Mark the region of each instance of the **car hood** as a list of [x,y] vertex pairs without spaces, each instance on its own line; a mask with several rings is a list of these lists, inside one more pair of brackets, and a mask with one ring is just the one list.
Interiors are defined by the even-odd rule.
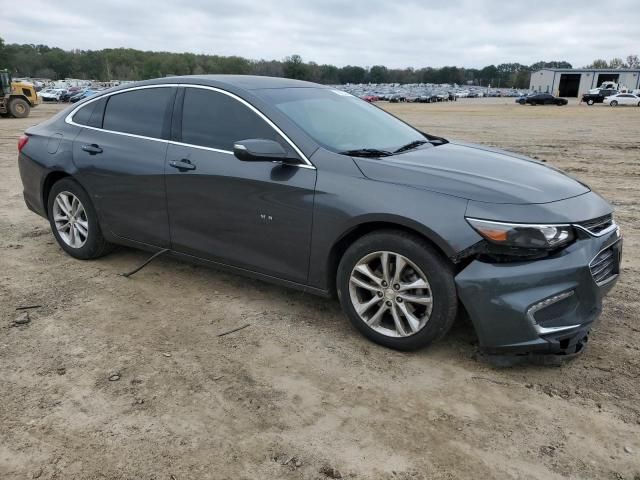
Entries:
[[378,181],[401,184],[482,202],[518,204],[546,203],[574,197],[589,192],[589,188],[575,179],[561,172],[526,157],[492,148],[458,142],[452,142],[435,147],[418,149],[390,157],[376,158],[353,158],[365,177]]

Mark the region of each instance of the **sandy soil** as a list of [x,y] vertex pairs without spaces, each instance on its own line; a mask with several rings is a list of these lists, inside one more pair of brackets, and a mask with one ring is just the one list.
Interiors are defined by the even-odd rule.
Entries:
[[[471,325],[460,321],[442,342],[425,351],[407,354],[383,349],[361,338],[342,317],[338,303],[162,257],[131,279],[117,276],[147,258],[144,252],[122,249],[96,262],[79,262],[66,255],[55,244],[46,221],[25,209],[16,161],[16,139],[25,128],[50,116],[59,106],[42,105],[26,120],[0,118],[0,479],[320,479],[338,477],[360,479],[560,479],[640,479],[640,215],[640,108],[570,105],[566,107],[522,107],[507,99],[469,99],[449,104],[387,105],[390,110],[417,126],[438,135],[502,147],[543,159],[587,182],[615,204],[626,239],[622,278],[608,299],[602,319],[582,356],[559,367],[526,365],[505,369],[492,368],[478,353]],[[13,326],[17,305],[42,304],[30,312],[30,324]],[[221,338],[218,333],[248,323],[249,327]]]

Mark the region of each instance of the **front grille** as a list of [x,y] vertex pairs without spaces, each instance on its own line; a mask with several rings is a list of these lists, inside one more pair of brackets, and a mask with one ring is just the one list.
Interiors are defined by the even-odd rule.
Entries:
[[613,216],[610,214],[603,216],[590,220],[576,224],[587,230],[593,235],[597,235],[613,225]]
[[618,250],[614,245],[600,252],[592,261],[589,265],[593,279],[599,285],[606,283],[618,274],[618,263],[619,265]]

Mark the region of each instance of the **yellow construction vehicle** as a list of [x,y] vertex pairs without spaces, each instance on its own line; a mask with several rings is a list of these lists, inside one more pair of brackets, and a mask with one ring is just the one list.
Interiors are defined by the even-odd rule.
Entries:
[[41,101],[33,85],[29,83],[17,81],[13,81],[10,73],[6,70],[0,70],[0,116],[5,117],[26,118],[29,114],[31,108],[37,106]]

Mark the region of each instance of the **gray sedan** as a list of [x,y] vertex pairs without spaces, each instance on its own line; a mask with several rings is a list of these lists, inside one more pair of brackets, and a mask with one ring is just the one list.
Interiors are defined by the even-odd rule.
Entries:
[[27,207],[49,219],[53,233],[63,251],[82,260],[106,255],[116,243],[153,251],[165,249],[176,256],[325,296],[336,295],[352,324],[370,339],[388,347],[407,350],[423,347],[445,335],[461,311],[471,317],[482,348],[498,352],[575,354],[580,351],[602,308],[602,299],[618,278],[622,241],[609,204],[581,182],[533,160],[499,150],[447,140],[416,129],[380,109],[342,91],[310,83],[278,78],[241,76],[192,76],[157,79],[123,86],[100,93],[27,130],[19,142],[19,164]]

